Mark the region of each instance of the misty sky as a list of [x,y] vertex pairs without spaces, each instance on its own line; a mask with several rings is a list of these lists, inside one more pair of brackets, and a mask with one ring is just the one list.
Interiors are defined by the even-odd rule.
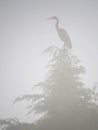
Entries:
[[[29,117],[25,117],[23,111],[23,105],[17,104],[13,106],[12,103],[15,97],[23,94],[31,92],[31,89],[35,83],[43,79],[45,72],[45,66],[48,60],[48,57],[42,55],[43,50],[51,45],[55,45],[58,46],[63,45],[62,41],[58,37],[55,27],[55,22],[49,21],[48,22],[47,18],[53,16],[57,16],[60,20],[60,27],[66,29],[70,36],[72,43],[73,47],[72,52],[76,55],[81,59],[81,63],[85,66],[86,70],[85,81],[87,82],[87,86],[92,85],[93,82],[98,81],[98,62],[97,60],[98,50],[98,2],[97,0],[0,0],[0,118],[5,118],[12,117],[16,116],[25,121],[29,120]],[[31,120],[34,120],[34,116],[33,118],[31,114]]]

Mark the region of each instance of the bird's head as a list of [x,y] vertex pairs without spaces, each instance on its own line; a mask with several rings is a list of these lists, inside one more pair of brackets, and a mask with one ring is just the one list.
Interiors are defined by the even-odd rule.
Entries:
[[55,16],[48,18],[48,20],[54,20],[58,22],[59,22],[59,19]]

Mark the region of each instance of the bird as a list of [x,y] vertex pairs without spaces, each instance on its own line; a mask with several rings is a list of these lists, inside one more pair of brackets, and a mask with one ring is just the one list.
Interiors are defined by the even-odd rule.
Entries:
[[71,40],[67,32],[65,32],[67,31],[59,27],[59,19],[55,16],[48,18],[48,20],[55,20],[56,22],[55,26],[58,33],[60,39],[64,42],[64,46],[68,48],[68,49],[72,49],[72,45]]

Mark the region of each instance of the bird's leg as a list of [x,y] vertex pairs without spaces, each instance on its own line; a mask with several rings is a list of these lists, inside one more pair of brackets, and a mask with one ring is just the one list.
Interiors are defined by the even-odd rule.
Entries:
[[65,43],[63,47],[66,52],[67,53],[68,53],[68,49],[66,45],[65,46]]

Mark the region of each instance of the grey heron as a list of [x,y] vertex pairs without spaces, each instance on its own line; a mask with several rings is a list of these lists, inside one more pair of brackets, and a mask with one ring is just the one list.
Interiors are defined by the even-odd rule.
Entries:
[[72,49],[72,46],[70,38],[68,34],[64,29],[60,28],[59,27],[59,19],[55,16],[48,18],[50,20],[55,20],[56,22],[55,27],[56,25],[56,29],[58,33],[59,37],[64,43],[64,44],[68,49]]

